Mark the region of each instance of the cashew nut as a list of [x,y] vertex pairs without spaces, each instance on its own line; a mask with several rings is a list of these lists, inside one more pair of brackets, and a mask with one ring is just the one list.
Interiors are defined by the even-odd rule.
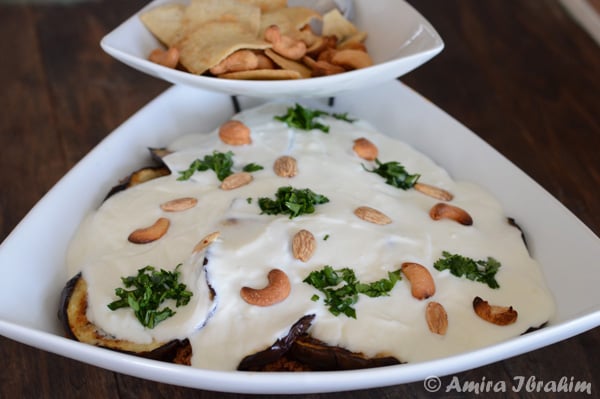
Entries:
[[411,286],[411,293],[414,298],[421,300],[431,297],[435,294],[435,284],[433,278],[427,268],[417,263],[406,262],[402,264],[401,269],[409,281]]
[[259,61],[255,53],[249,50],[239,50],[232,53],[217,64],[208,70],[214,75],[219,75],[230,72],[236,72],[256,69],[259,65]]
[[359,69],[371,66],[373,65],[373,61],[369,55],[369,54],[363,51],[354,49],[345,49],[336,51],[331,60],[333,64],[345,67],[351,69]]
[[506,307],[502,306],[491,305],[480,297],[476,296],[473,301],[473,308],[475,312],[480,318],[496,325],[503,326],[516,322],[519,313],[511,307],[513,306]]
[[288,277],[281,269],[273,269],[267,274],[268,285],[261,289],[256,289],[248,287],[242,287],[240,291],[241,298],[249,304],[257,306],[271,306],[284,300],[289,296],[291,289],[291,285]]
[[461,208],[449,204],[443,203],[438,203],[431,208],[429,213],[431,218],[434,220],[446,219],[450,219],[455,221],[463,225],[469,226],[473,224],[472,218],[466,211]]
[[274,51],[282,56],[292,60],[300,60],[306,53],[306,45],[303,41],[294,39],[286,35],[282,35],[278,26],[276,25],[272,25],[265,30],[264,35],[265,40],[271,43]]
[[157,240],[164,236],[168,230],[170,225],[169,219],[165,218],[159,218],[154,224],[148,227],[137,229],[128,236],[128,240],[133,243],[138,244],[144,244],[152,242]]
[[148,58],[150,61],[164,66],[170,68],[176,68],[179,61],[180,53],[178,49],[174,47],[170,47],[167,51],[160,48],[153,50],[150,54]]

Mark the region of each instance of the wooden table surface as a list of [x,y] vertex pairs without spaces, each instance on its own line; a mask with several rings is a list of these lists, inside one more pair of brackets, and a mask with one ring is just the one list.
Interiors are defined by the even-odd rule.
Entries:
[[[435,26],[447,45],[443,52],[429,63],[402,77],[402,81],[417,90],[490,143],[550,192],[598,235],[600,230],[600,47],[574,23],[556,0],[413,0],[409,1]],[[0,239],[4,239],[39,199],[100,140],[170,85],[124,66],[101,51],[98,41],[108,32],[147,2],[138,0],[98,0],[48,4],[10,4],[0,1],[0,148]],[[243,396],[182,388],[126,376],[55,355],[0,337],[0,398],[172,398],[238,398]],[[526,354],[456,375],[462,382],[503,381],[510,385],[516,376],[558,382],[564,376],[591,383],[592,397],[600,397],[600,374],[596,366],[600,353],[600,327],[577,336]],[[308,395],[313,398],[390,398],[426,396],[422,381],[409,384],[347,393]],[[496,397],[553,397],[543,393],[522,391],[517,393],[509,391]],[[450,384],[452,376],[445,376],[441,383]],[[431,397],[445,397],[441,391]],[[456,391],[446,396],[459,397]],[[3,264],[0,268],[15,267]]]

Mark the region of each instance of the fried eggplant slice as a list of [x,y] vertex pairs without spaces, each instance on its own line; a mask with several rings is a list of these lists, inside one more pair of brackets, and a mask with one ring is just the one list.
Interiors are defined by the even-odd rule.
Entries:
[[238,366],[238,370],[249,371],[255,371],[264,370],[264,368],[282,359],[292,346],[295,340],[300,336],[306,332],[312,323],[315,315],[306,315],[301,318],[295,323],[291,327],[286,336],[277,339],[275,343],[268,348],[264,350],[245,357]]
[[347,370],[371,368],[400,364],[402,363],[394,357],[386,356],[366,357],[364,354],[352,352],[346,349],[340,347],[328,345],[314,338],[307,334],[297,337],[287,355],[289,358],[299,362],[314,371],[324,371]]
[[381,356],[369,358],[360,353],[355,353],[339,347],[328,345],[310,336],[307,332],[315,316],[307,315],[298,320],[290,329],[287,335],[279,339],[269,348],[246,357],[239,363],[238,370],[251,371],[324,371],[347,370],[387,366],[401,363],[398,359],[388,356]]
[[87,285],[80,272],[67,282],[61,294],[58,316],[66,333],[67,337],[81,342],[105,348],[146,358],[179,364],[190,365],[192,350],[189,340],[174,340],[167,342],[154,342],[147,344],[141,344],[125,340],[118,339],[107,334],[89,321],[86,315],[87,305]]
[[137,170],[132,173],[124,179],[117,185],[111,188],[111,189],[104,199],[105,200],[117,193],[131,187],[159,177],[165,176],[171,173],[169,169],[165,166],[161,165],[162,166],[155,166],[145,167]]

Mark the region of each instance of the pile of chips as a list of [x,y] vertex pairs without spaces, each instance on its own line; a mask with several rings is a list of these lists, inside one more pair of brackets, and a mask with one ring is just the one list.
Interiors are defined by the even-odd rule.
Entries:
[[155,7],[140,14],[140,19],[146,27],[166,48],[155,49],[149,56],[150,60],[168,67],[180,69],[194,74],[233,79],[266,80],[297,79],[331,75],[370,66],[373,62],[364,44],[367,34],[359,29],[336,9],[321,15],[313,9],[302,7],[287,7],[287,0],[190,0],[189,4],[170,3]]

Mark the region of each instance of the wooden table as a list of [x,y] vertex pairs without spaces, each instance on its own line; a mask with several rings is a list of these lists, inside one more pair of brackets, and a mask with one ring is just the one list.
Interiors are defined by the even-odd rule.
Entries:
[[[587,224],[596,234],[600,234],[600,202],[597,198],[600,176],[600,49],[569,17],[556,0],[413,0],[409,1],[431,21],[447,44],[440,56],[400,79],[477,133],[526,172]],[[0,239],[4,239],[47,190],[100,140],[169,85],[124,66],[103,53],[98,44],[101,37],[147,2],[139,0],[80,1],[70,5],[0,5],[0,110],[0,172]],[[244,396],[180,388],[114,373],[0,338],[0,398],[141,398],[236,398]],[[600,327],[540,350],[456,375],[462,381],[504,381],[510,385],[516,375],[557,382],[562,376],[592,383],[592,396],[600,397],[600,374],[596,368],[600,345]],[[348,393],[311,395],[315,398],[388,398],[425,396],[423,382]],[[510,392],[503,397],[549,397],[544,393]],[[452,375],[441,380],[448,385]],[[2,269],[19,265],[0,265]]]

